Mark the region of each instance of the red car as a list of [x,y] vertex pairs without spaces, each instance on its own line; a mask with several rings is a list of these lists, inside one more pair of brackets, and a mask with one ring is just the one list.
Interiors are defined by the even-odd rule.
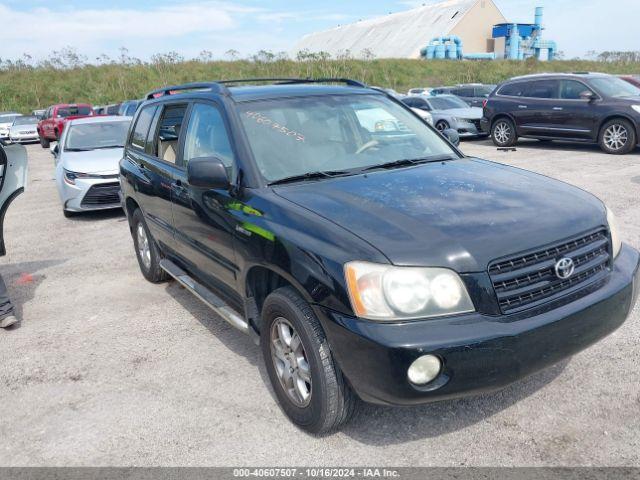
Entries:
[[620,78],[637,87],[640,88],[640,75],[635,76],[631,75],[627,75],[629,76],[620,76]]
[[58,141],[67,121],[78,118],[93,116],[94,112],[92,106],[88,104],[58,104],[48,108],[43,118],[38,124],[38,133],[41,145],[44,149],[49,147],[51,141]]

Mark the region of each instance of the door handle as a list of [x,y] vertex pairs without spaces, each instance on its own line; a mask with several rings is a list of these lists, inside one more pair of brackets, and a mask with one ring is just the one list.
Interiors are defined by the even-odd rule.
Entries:
[[139,162],[139,168],[143,170],[147,168],[146,167],[144,163],[143,162]]
[[564,109],[561,107],[553,107],[553,110],[556,111],[561,111]]
[[519,105],[518,108],[522,109],[526,109],[529,108],[525,105]]

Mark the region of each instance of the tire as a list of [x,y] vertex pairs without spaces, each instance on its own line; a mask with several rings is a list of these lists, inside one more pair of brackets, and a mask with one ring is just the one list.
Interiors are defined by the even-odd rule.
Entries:
[[435,126],[438,131],[442,133],[449,128],[450,128],[449,124],[445,120],[441,120],[437,122]]
[[600,131],[598,141],[601,149],[608,154],[622,155],[627,154],[634,150],[637,144],[637,136],[635,128],[631,122],[621,118],[610,120],[603,125]]
[[[148,228],[141,210],[136,208],[131,220],[132,232],[136,256],[143,276],[151,283],[160,283],[168,280],[168,275],[160,266],[161,255],[157,245]],[[146,238],[146,247],[143,245]]]
[[[336,431],[353,417],[359,401],[334,361],[322,327],[308,303],[291,287],[282,287],[271,293],[265,300],[262,311],[261,336],[261,346],[265,363],[271,383],[282,409],[292,422],[302,429],[310,433],[320,435]],[[301,381],[303,386],[298,388],[292,387],[290,393],[283,387],[287,380],[281,380],[281,375],[287,376],[293,386],[296,380]],[[282,340],[280,333],[283,326],[289,333],[289,344]],[[292,345],[297,344],[296,335],[300,341],[301,349],[292,350]],[[306,399],[299,392],[306,389],[309,395]],[[280,358],[288,356],[288,364]],[[287,365],[292,367],[287,375]],[[280,356],[276,355],[276,350],[280,350]],[[303,367],[305,360],[307,368]]]
[[50,147],[50,141],[42,136],[40,136],[39,141],[40,139],[40,144],[43,149],[46,149]]
[[498,147],[513,147],[517,142],[517,134],[514,123],[509,118],[500,118],[492,124],[491,132],[492,142]]

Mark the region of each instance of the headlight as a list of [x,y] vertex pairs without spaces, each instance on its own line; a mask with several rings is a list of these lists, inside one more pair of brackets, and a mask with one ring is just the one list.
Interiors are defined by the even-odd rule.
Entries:
[[633,105],[630,107],[638,113],[640,113],[640,105]]
[[400,267],[355,261],[345,264],[345,275],[352,308],[357,316],[368,319],[385,321],[414,319],[472,312],[475,308],[459,275],[451,270],[442,268]]
[[609,227],[611,237],[612,245],[612,250],[613,258],[615,259],[619,253],[621,249],[622,243],[619,233],[617,223],[615,216],[611,210],[607,207],[606,209],[607,213],[607,220]]
[[71,185],[75,185],[76,179],[89,179],[102,178],[101,176],[77,172],[69,171],[64,168],[64,178],[65,182]]

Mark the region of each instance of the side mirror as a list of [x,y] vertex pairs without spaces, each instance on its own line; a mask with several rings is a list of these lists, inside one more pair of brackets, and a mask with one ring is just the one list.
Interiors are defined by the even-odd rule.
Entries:
[[230,185],[225,165],[219,157],[199,157],[190,160],[187,167],[187,172],[188,182],[191,186],[210,189],[227,189]]
[[450,128],[443,131],[443,133],[444,137],[452,144],[457,147],[460,143],[460,137],[457,131],[453,129]]
[[50,153],[55,157],[57,157],[59,154],[59,145],[60,144],[56,143],[50,146]]
[[596,96],[593,92],[589,91],[585,91],[581,93],[580,92],[580,97],[582,100],[586,100],[590,102],[595,101],[597,97]]

